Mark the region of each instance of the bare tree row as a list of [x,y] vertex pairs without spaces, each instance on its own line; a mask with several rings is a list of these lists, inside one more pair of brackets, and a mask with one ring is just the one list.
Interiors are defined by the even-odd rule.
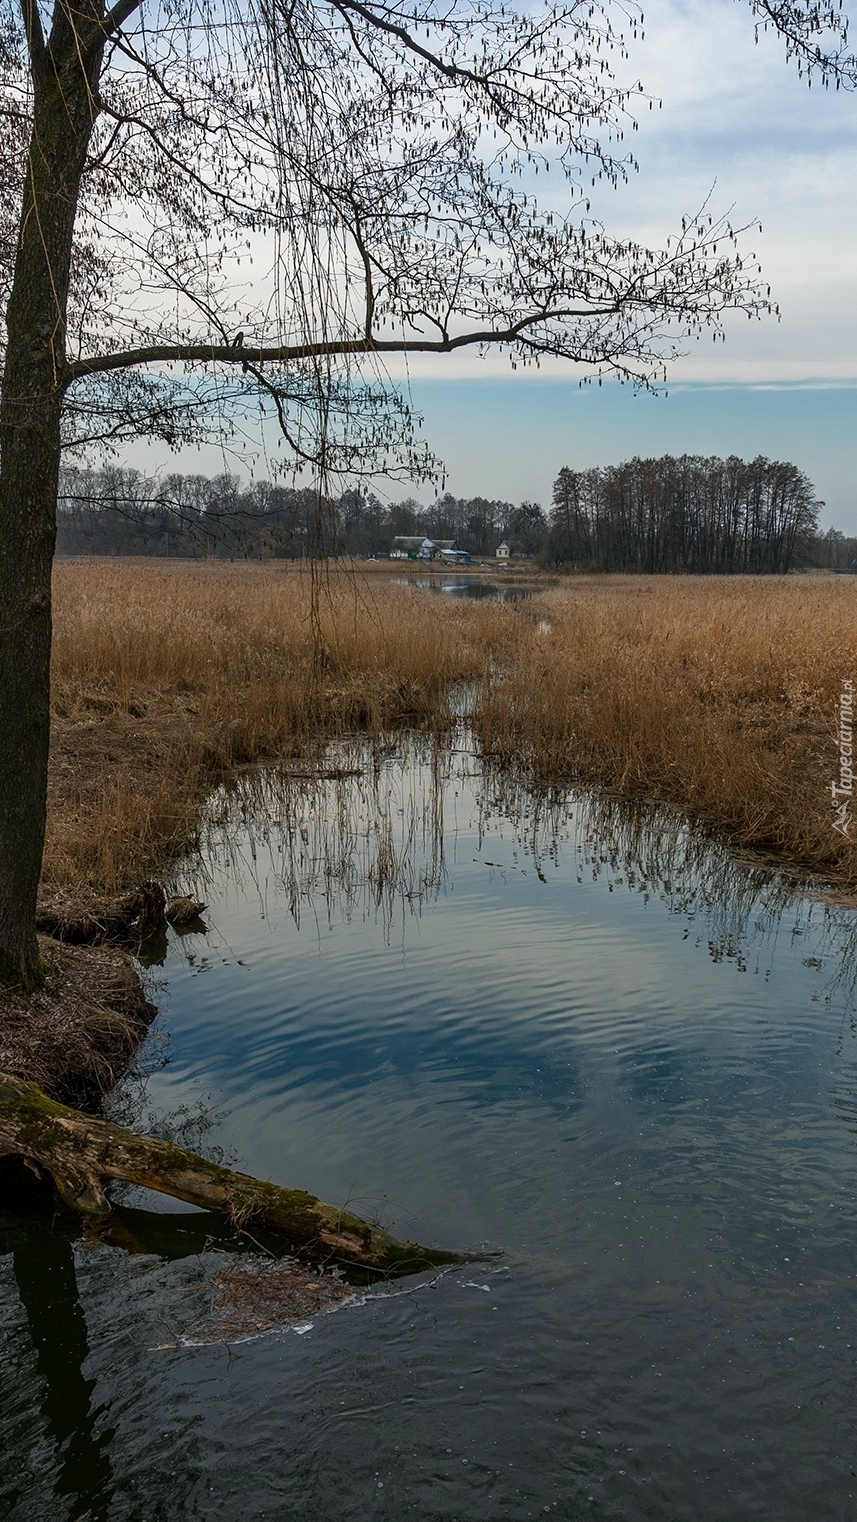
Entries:
[[320,497],[316,489],[285,486],[265,480],[244,483],[234,474],[149,477],[137,470],[110,465],[97,470],[63,469],[58,499],[58,546],[62,553],[246,556],[296,558],[314,555],[386,556],[396,535],[422,535],[435,539],[453,539],[476,555],[492,555],[504,537],[516,553],[536,555],[545,549],[547,522],[538,504],[456,497],[448,493],[425,506],[411,497],[399,502],[384,502],[373,492],[354,488],[336,496]]
[[809,480],[795,465],[759,457],[749,463],[734,457],[666,456],[659,459],[635,459],[616,466],[579,471],[563,468],[554,486],[548,554],[555,563],[570,562],[607,571],[734,573],[784,573],[797,566],[818,562],[818,511],[822,507]]
[[474,555],[491,557],[502,540],[508,541],[513,554],[538,557],[543,563],[609,571],[716,573],[781,573],[810,564],[848,570],[857,546],[836,530],[818,533],[819,502],[807,477],[792,463],[771,461],[668,456],[582,471],[560,470],[548,518],[538,504],[444,494],[426,506],[411,497],[392,503],[365,489],[346,490],[336,497],[264,480],[245,482],[233,474],[151,476],[114,464],[97,470],[64,469],[59,492],[58,543],[64,553],[244,556],[271,558],[387,555],[394,537],[407,534],[454,541]]

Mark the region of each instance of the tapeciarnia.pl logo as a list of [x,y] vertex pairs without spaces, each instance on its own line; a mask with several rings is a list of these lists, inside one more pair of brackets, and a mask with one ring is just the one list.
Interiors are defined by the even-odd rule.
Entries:
[[837,712],[837,739],[839,755],[839,780],[831,783],[831,804],[833,812],[833,829],[850,840],[851,809],[854,781],[852,765],[853,755],[853,681],[843,680]]

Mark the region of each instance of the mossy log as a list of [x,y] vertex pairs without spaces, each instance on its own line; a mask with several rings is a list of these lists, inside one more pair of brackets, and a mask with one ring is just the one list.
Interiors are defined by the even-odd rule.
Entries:
[[305,1191],[288,1189],[230,1170],[164,1140],[141,1136],[111,1122],[89,1116],[50,1099],[38,1086],[18,1079],[0,1070],[0,1156],[18,1156],[36,1170],[50,1175],[64,1203],[91,1219],[106,1219],[111,1212],[104,1188],[108,1180],[119,1180],[152,1189],[225,1216],[237,1227],[252,1227],[284,1235],[292,1245],[322,1257],[342,1260],[389,1274],[404,1274],[443,1264],[466,1261],[473,1255],[420,1246],[400,1239],[344,1209],[327,1205]]

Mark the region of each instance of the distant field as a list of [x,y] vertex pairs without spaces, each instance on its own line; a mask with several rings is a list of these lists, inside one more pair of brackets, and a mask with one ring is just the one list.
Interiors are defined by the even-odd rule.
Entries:
[[451,723],[449,696],[453,684],[467,682],[475,694],[475,731],[484,750],[537,785],[580,780],[622,795],[668,799],[726,831],[738,844],[774,852],[822,875],[857,884],[857,847],[832,829],[830,786],[839,773],[837,706],[843,679],[857,680],[857,579],[819,576],[753,579],[613,577],[571,578],[518,603],[472,602],[398,586],[378,568],[318,570],[314,586],[309,568],[275,564],[82,559],[58,562],[55,572],[54,734],[44,891],[113,892],[176,854],[192,838],[199,799],[237,764],[281,756],[313,756],[329,737],[359,730],[380,734],[401,723],[442,729]]

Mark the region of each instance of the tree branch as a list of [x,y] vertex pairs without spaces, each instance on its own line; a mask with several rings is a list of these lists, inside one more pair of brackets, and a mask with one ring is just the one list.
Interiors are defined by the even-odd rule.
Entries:
[[126,20],[141,6],[143,0],[117,0],[117,4],[107,13],[101,24],[101,32],[108,37],[121,28]]
[[487,76],[481,75],[472,70],[444,60],[440,55],[425,48],[402,26],[392,21],[385,19],[356,0],[332,0],[333,7],[347,20],[347,12],[353,12],[370,25],[397,38],[408,50],[428,63],[439,72],[452,80],[469,82],[484,87],[487,83]]
[[148,1187],[197,1206],[223,1214],[236,1225],[254,1225],[286,1236],[290,1241],[322,1257],[347,1261],[391,1275],[402,1275],[445,1263],[461,1263],[498,1254],[472,1253],[425,1247],[401,1240],[343,1208],[329,1206],[305,1191],[289,1189],[227,1169],[173,1144],[134,1133],[110,1122],[92,1117],[49,1099],[37,1086],[0,1071],[0,1156],[19,1156],[50,1174],[63,1201],[86,1216],[104,1219],[111,1211],[104,1189],[108,1180],[120,1180]]
[[242,365],[288,364],[314,358],[355,356],[362,354],[450,353],[459,349],[484,344],[494,346],[513,343],[521,339],[528,329],[549,320],[563,321],[615,316],[618,304],[614,302],[606,306],[536,313],[523,318],[504,329],[479,330],[440,340],[373,339],[333,340],[256,348],[236,348],[230,345],[180,344],[156,344],[78,360],[68,365],[65,374],[65,385],[83,377],[108,373],[137,366],[164,363],[226,363]]
[[92,21],[81,38],[81,46],[83,54],[89,57],[93,48],[100,48],[108,39],[119,31],[127,19],[137,10],[141,8],[142,0],[117,0],[117,2],[104,17]]

